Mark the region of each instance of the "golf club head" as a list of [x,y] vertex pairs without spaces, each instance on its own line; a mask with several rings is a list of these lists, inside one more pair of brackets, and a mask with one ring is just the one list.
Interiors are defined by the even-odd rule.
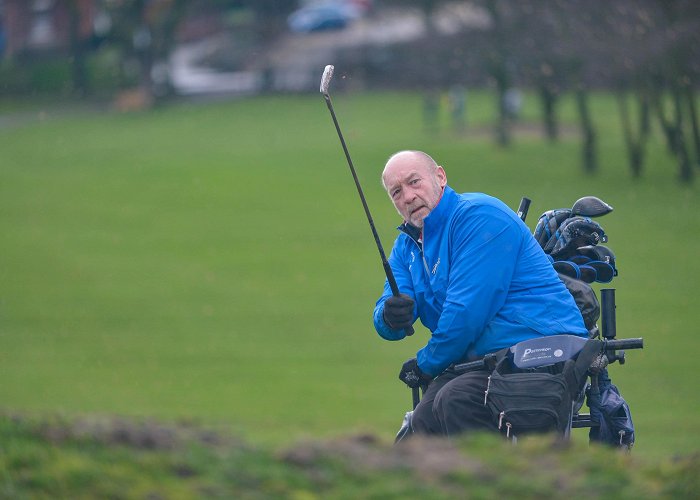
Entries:
[[552,255],[555,260],[564,260],[577,253],[576,249],[583,246],[590,245],[594,246],[607,241],[607,236],[601,226],[589,218],[577,216],[566,220],[562,225],[544,250]]
[[333,75],[334,69],[334,65],[326,65],[321,79],[320,86],[320,91],[324,96],[328,96],[328,91],[329,85]]
[[613,211],[613,207],[609,205],[600,199],[594,196],[586,196],[577,200],[571,208],[571,216],[597,217],[605,215]]
[[595,268],[587,264],[579,266],[580,275],[579,279],[587,283],[592,283],[597,280],[597,272]]
[[577,249],[577,253],[581,256],[584,256],[591,261],[600,261],[609,264],[613,270],[613,276],[617,276],[618,274],[615,255],[609,247],[602,245],[593,245],[589,246],[584,246]]
[[610,264],[606,262],[600,261],[591,261],[585,266],[589,266],[595,269],[596,273],[595,281],[601,283],[607,283],[611,282],[613,278],[617,275],[617,270]]
[[589,257],[584,255],[577,254],[572,256],[568,259],[568,260],[578,265],[583,265],[593,260]]
[[549,210],[545,212],[540,216],[533,235],[543,249],[545,248],[550,239],[554,236],[557,230],[562,223],[571,216],[571,209],[559,209]]
[[565,260],[557,261],[552,264],[557,273],[562,274],[575,279],[580,279],[581,275],[579,266],[575,263],[571,261]]

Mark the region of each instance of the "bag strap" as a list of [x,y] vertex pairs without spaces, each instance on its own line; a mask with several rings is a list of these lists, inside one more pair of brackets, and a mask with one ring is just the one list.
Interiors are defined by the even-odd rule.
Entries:
[[595,357],[603,350],[603,342],[595,339],[589,339],[579,353],[575,360],[568,360],[564,370],[564,374],[568,387],[570,388],[572,397],[576,396],[587,376],[589,369]]

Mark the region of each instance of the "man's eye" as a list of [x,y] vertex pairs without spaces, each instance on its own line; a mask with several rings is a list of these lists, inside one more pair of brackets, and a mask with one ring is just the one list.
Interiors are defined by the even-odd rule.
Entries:
[[411,186],[412,185],[415,185],[420,182],[420,179],[414,179],[410,181]]
[[392,198],[396,198],[399,193],[400,193],[400,189],[397,189],[391,192],[391,194]]

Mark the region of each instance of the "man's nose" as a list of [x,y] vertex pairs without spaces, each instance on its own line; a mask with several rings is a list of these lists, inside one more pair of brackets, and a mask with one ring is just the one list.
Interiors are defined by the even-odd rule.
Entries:
[[404,203],[408,204],[412,203],[415,199],[416,198],[416,194],[413,189],[409,188],[411,187],[405,187],[403,191],[403,199]]

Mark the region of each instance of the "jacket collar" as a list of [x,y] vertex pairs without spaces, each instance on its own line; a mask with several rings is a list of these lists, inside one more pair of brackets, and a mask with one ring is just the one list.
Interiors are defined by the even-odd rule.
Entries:
[[[435,228],[440,227],[445,220],[449,217],[458,201],[459,196],[453,189],[446,185],[443,192],[442,196],[437,205],[428,215],[424,220],[424,226],[423,231],[429,232]],[[417,242],[421,239],[422,230],[404,221],[397,229],[405,233]]]
[[439,227],[449,217],[458,201],[459,197],[456,192],[446,185],[444,189],[443,194],[437,205],[428,215],[424,220],[424,230],[426,228],[431,229],[435,227]]

